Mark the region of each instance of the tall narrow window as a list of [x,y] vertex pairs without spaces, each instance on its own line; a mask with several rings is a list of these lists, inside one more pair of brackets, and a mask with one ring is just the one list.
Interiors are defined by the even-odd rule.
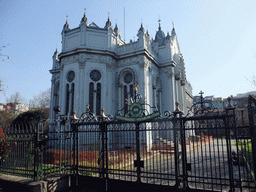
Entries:
[[54,106],[58,106],[59,104],[59,84],[58,82],[55,86],[54,93]]
[[66,115],[68,115],[69,109],[69,84],[67,84],[66,87]]
[[72,83],[71,88],[71,115],[73,113],[74,109],[74,95],[75,85],[76,84]]
[[[69,111],[71,115],[74,110],[74,92],[75,84],[71,82],[74,82],[75,76],[75,72],[71,70],[67,73],[66,78],[67,82],[66,87],[66,107],[65,111],[67,116],[69,113]],[[71,101],[70,99],[71,97]]]
[[89,99],[90,111],[97,115],[100,115],[101,113],[101,79],[101,72],[95,69],[90,72],[90,79],[93,81],[89,83]]
[[101,105],[101,83],[97,83],[97,88],[96,103],[96,115],[100,115]]
[[94,97],[94,83],[91,82],[89,85],[89,99],[90,111],[93,112]]
[[133,98],[134,94],[133,93],[134,89],[133,91],[133,84],[131,84],[130,87],[130,97]]
[[[53,106],[56,107],[54,106],[59,106],[59,86],[60,88],[59,83],[57,83],[54,88],[54,102]],[[57,113],[53,112],[54,116],[54,119],[56,119],[56,114]]]
[[127,100],[133,97],[134,95],[133,85],[134,83],[134,76],[131,71],[128,71],[124,73],[121,82],[123,86],[123,88],[121,92],[122,93],[122,97],[120,94],[120,98],[121,97],[123,101],[121,102],[123,102],[121,106],[124,111],[124,115],[128,113],[128,105]]
[[128,106],[127,102],[128,96],[127,90],[127,86],[125,84],[124,89],[124,107],[125,115],[128,111]]

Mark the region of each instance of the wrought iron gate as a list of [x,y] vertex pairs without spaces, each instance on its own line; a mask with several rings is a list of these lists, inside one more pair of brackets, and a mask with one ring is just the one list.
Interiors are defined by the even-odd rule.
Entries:
[[166,113],[164,117],[152,120],[140,122],[130,122],[118,121],[113,118],[104,116],[98,117],[93,116],[88,113],[81,118],[66,124],[64,129],[60,132],[60,146],[63,155],[60,159],[60,163],[64,170],[74,175],[73,186],[92,188],[102,191],[143,191],[166,190],[203,190],[220,191],[227,190],[234,191],[255,188],[255,179],[254,175],[255,171],[253,165],[255,161],[255,155],[250,151],[250,147],[253,142],[253,133],[254,126],[244,125],[237,125],[235,113],[235,109],[231,107],[221,111],[210,110],[203,113],[196,113],[192,116],[183,116],[179,113]]

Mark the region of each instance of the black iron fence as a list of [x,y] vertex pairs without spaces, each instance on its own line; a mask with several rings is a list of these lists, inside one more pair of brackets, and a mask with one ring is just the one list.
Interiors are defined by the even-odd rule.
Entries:
[[189,116],[184,116],[179,113],[166,113],[165,116],[157,119],[140,122],[130,122],[118,121],[113,118],[104,116],[98,117],[88,115],[78,119],[73,118],[72,120],[62,119],[49,123],[49,129],[46,134],[42,123],[36,126],[12,126],[4,130],[10,147],[8,153],[1,162],[0,173],[23,176],[39,180],[51,175],[62,173],[74,175],[74,185],[82,183],[107,191],[122,191],[122,187],[140,187],[135,190],[168,188],[176,190],[185,189],[220,191],[228,190],[233,191],[255,188],[255,126],[254,122],[256,113],[255,106],[256,100],[251,99],[249,110],[243,113],[244,122],[237,120],[236,110],[231,107],[221,111],[211,110]]

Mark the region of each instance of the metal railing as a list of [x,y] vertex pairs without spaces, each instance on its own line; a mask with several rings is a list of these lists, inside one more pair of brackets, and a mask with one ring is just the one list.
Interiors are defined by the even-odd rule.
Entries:
[[56,174],[63,173],[83,177],[98,178],[106,182],[109,189],[118,181],[124,181],[139,184],[147,184],[155,186],[167,186],[175,189],[218,190],[242,191],[246,188],[255,188],[255,157],[253,145],[255,133],[255,126],[252,119],[247,120],[250,115],[254,117],[255,113],[249,110],[249,115],[241,114],[245,115],[242,122],[237,121],[236,110],[230,107],[225,110],[216,112],[212,110],[206,111],[197,115],[183,116],[179,113],[166,113],[166,116],[151,120],[138,122],[127,122],[104,116],[98,117],[87,115],[80,119],[74,118],[70,120],[63,118],[50,123],[47,132],[42,131],[47,127],[43,124],[36,125],[13,125],[7,128],[3,128],[9,147],[7,155],[1,160],[0,173],[27,177],[37,180]]

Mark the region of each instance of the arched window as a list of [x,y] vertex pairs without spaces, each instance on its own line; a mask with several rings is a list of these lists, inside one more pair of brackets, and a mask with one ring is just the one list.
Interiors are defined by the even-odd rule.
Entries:
[[75,89],[75,83],[73,82],[75,78],[75,72],[71,70],[67,73],[66,80],[67,78],[66,91],[66,103],[65,107],[66,105],[65,114],[68,115],[72,115],[72,114],[74,110],[74,105]]
[[122,79],[121,77],[121,82],[123,86],[121,87],[123,87],[122,94],[123,101],[122,108],[124,108],[124,113],[125,115],[128,111],[128,107],[127,100],[133,97],[134,95],[134,89],[133,91],[134,83],[134,75],[130,70],[126,70],[128,71],[124,72]]
[[100,115],[101,113],[101,84],[100,79],[101,81],[101,75],[100,71],[96,70],[92,70],[90,73],[90,79],[92,80],[89,84],[89,99],[90,111],[94,113],[96,113],[96,115]]

